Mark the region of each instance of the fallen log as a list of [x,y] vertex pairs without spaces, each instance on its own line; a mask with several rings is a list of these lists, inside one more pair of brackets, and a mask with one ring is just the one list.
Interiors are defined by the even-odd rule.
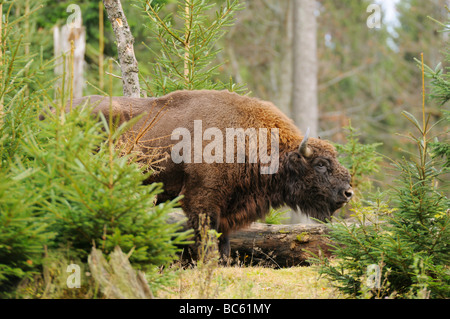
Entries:
[[[329,239],[324,235],[328,233],[328,226],[320,224],[304,224],[282,225],[274,225],[259,223],[252,223],[249,227],[235,232],[230,235],[231,254],[232,262],[243,263],[247,265],[261,265],[277,267],[279,268],[303,265],[309,265],[308,260],[313,254],[317,256],[330,256]],[[188,229],[185,215],[181,212],[170,213],[169,223],[180,222],[184,220],[183,226],[183,230]]]

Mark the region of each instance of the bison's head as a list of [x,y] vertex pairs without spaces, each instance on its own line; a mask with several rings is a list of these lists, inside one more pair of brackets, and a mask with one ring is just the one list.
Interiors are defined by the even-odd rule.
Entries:
[[351,177],[347,169],[338,162],[336,149],[329,143],[320,139],[308,138],[308,131],[298,149],[285,155],[284,162],[282,169],[283,179],[283,184],[286,188],[284,194],[284,202],[294,209],[298,208],[304,213],[311,217],[324,221],[330,218],[333,213],[350,201],[353,195],[353,191],[351,187]]

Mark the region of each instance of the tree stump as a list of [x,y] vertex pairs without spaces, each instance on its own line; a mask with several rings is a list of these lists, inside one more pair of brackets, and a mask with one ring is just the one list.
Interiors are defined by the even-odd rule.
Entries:
[[106,260],[101,251],[93,247],[91,253],[88,258],[88,262],[91,274],[97,284],[102,292],[104,297],[108,299],[153,299],[153,295],[150,289],[144,273],[140,271],[136,271],[131,265],[126,254],[123,253],[118,245],[110,255],[109,261]]
[[[79,98],[83,96],[84,80],[84,76],[86,41],[86,30],[81,24],[81,18],[79,24],[69,25],[66,24],[61,27],[55,26],[53,30],[54,50],[54,54],[56,58],[55,74],[60,75],[65,74],[66,89],[70,86],[72,78],[72,87],[71,87],[73,98]],[[73,60],[71,60],[72,41],[73,43]],[[62,54],[66,55],[65,65],[63,62]]]
[[[309,265],[308,260],[312,255],[329,257],[331,255],[330,248],[330,240],[325,236],[328,232],[328,226],[321,224],[304,224],[282,225],[273,225],[254,222],[250,227],[236,231],[230,235],[231,254],[232,262],[236,262],[254,265],[261,264],[265,266],[271,266],[280,268],[285,267]],[[170,214],[168,222],[171,223],[187,220],[185,216],[182,212],[175,212]],[[183,222],[183,231],[188,229],[187,222]]]

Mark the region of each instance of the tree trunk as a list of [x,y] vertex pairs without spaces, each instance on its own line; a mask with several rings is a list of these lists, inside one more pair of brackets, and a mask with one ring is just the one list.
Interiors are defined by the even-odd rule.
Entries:
[[316,137],[318,133],[318,83],[317,76],[318,72],[317,49],[317,26],[315,12],[316,4],[315,0],[294,0],[294,21],[293,25],[294,29],[293,58],[293,97],[292,101],[293,107],[293,120],[303,133],[309,126],[312,137]]
[[140,97],[140,89],[138,73],[138,64],[135,55],[133,46],[134,40],[120,1],[121,0],[103,0],[104,6],[107,12],[108,18],[111,23],[116,39],[118,51],[118,56],[122,74],[123,92],[124,96],[131,97]]
[[284,34],[282,38],[282,45],[284,49],[280,51],[281,58],[279,62],[272,64],[275,69],[274,73],[279,77],[279,88],[276,95],[276,104],[289,118],[293,118],[292,102],[293,94],[292,87],[293,89],[293,19],[294,17],[292,7],[293,9],[293,0],[288,0],[285,6],[284,17],[284,27],[283,25]]
[[303,265],[308,265],[308,258],[312,257],[311,253],[322,256],[330,256],[329,249],[329,242],[327,238],[322,236],[328,232],[326,226],[320,225],[304,225],[300,224],[288,225],[273,225],[258,223],[254,223],[248,228],[240,230],[232,234],[230,238],[232,257],[239,256],[239,260],[253,264],[263,263],[265,265],[270,265],[276,267],[287,267]]
[[[324,235],[328,233],[328,226],[320,224],[271,225],[259,223],[252,223],[250,227],[235,232],[230,235],[231,254],[232,262],[237,262],[254,265],[259,264],[275,267],[287,267],[303,265],[308,265],[308,258],[312,257],[311,253],[318,256],[330,256],[329,246],[330,242]],[[170,213],[168,222],[173,223],[182,221],[186,218],[184,214],[180,212]],[[183,231],[188,229],[187,223],[183,223]]]
[[88,258],[88,262],[91,275],[94,279],[103,294],[103,297],[109,299],[153,299],[153,295],[143,272],[133,269],[128,259],[130,257],[123,253],[119,246],[116,246],[114,250],[109,256],[108,262],[101,251],[93,247],[91,253]]
[[[84,73],[86,42],[86,32],[80,21],[80,25],[64,25],[60,28],[55,26],[53,30],[54,46],[54,55],[58,58],[55,69],[55,74],[60,75],[65,74],[65,86],[71,90],[73,98],[79,98],[83,96],[84,78]],[[65,65],[63,64],[64,60],[61,56],[62,54],[66,55]],[[71,52],[73,50],[73,60],[71,60]],[[73,41],[73,49],[72,47],[72,40]]]

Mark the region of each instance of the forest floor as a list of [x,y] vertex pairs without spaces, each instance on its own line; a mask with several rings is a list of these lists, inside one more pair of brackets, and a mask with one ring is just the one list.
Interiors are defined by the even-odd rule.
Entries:
[[242,267],[238,266],[226,267],[212,267],[204,266],[180,270],[173,284],[158,292],[157,297],[165,299],[180,298],[195,299],[199,298],[232,299],[297,299],[337,299],[345,297],[337,289],[332,287],[328,280],[320,276],[314,267],[296,267],[277,269],[262,267]]

